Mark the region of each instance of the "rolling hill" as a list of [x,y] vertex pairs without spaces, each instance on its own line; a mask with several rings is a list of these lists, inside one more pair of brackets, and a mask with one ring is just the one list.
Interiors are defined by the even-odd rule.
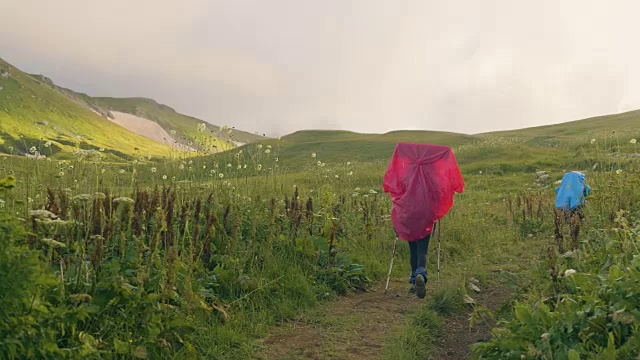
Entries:
[[228,150],[266,137],[209,124],[199,119],[178,113],[170,107],[145,98],[97,98],[55,85],[50,79],[42,75],[26,74],[0,58],[0,153],[27,155],[39,154],[49,156],[64,157],[78,150],[102,150],[109,157],[127,159],[144,154],[156,156],[168,156],[179,150],[196,150],[209,153]]
[[79,101],[75,101],[56,89],[50,80],[44,77],[35,77],[21,71],[0,59],[0,152],[13,154],[28,155],[41,154],[47,156],[68,156],[77,150],[100,151],[109,158],[129,159],[137,155],[167,156],[171,153],[172,148],[131,132],[107,119],[84,105]]

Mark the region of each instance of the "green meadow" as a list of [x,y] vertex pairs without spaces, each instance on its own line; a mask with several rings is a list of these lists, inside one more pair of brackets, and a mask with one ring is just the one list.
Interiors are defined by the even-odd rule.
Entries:
[[[391,359],[421,359],[436,355],[440,339],[447,337],[445,322],[454,315],[467,314],[470,328],[482,322],[491,326],[491,337],[471,345],[473,359],[636,359],[640,354],[640,318],[639,161],[636,145],[638,112],[546,127],[479,135],[404,131],[385,134],[362,134],[328,131],[303,131],[278,139],[269,139],[213,155],[195,156],[174,151],[170,158],[150,144],[145,153],[128,152],[128,157],[92,158],[81,154],[35,159],[0,153],[0,276],[13,280],[0,284],[0,358],[54,358],[247,359],[260,351],[259,339],[267,335],[272,327],[345,295],[362,292],[386,278],[393,241],[389,198],[381,189],[382,177],[396,142],[404,141],[451,145],[466,180],[465,193],[457,195],[452,211],[442,220],[441,279],[436,279],[436,246],[430,247],[428,297],[384,343],[383,357]],[[553,238],[554,182],[570,169],[584,171],[592,188],[578,246]],[[473,280],[482,289],[508,289],[499,311],[492,311],[473,299],[480,295],[469,285]],[[404,280],[408,276],[407,250],[401,243],[392,276]],[[131,146],[123,139],[122,152]]]

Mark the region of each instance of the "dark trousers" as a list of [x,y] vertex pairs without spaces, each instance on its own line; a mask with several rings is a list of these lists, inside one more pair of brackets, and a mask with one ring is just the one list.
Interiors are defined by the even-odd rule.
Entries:
[[564,253],[565,251],[563,232],[565,225],[569,225],[572,243],[571,246],[573,250],[577,249],[579,245],[578,239],[580,231],[580,226],[585,217],[583,212],[582,205],[573,210],[555,209],[555,237],[559,252]]
[[408,242],[410,250],[410,263],[413,277],[416,273],[416,271],[424,272],[426,275],[427,255],[428,249],[431,233],[425,237],[417,241],[412,242]]

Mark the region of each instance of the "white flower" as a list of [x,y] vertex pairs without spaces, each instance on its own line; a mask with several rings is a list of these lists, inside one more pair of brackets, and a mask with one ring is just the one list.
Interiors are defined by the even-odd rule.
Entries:
[[46,210],[33,210],[29,211],[29,217],[39,218],[43,218],[56,219],[58,216],[51,212]]
[[157,172],[157,168],[156,167],[152,167],[151,170],[152,173],[156,173]]
[[317,166],[322,166],[322,162],[321,161],[317,161]]
[[378,192],[377,191],[372,189],[373,190],[369,190],[369,193],[372,194],[377,194]]
[[596,143],[596,139],[591,139],[591,144],[595,144]]
[[184,170],[185,166],[181,164],[179,167],[180,170]]
[[228,163],[227,166],[229,168],[233,167],[232,166],[232,164]]
[[105,150],[105,148],[101,148],[100,147],[99,152],[104,152]]
[[34,146],[33,145],[30,149],[30,153],[35,153],[36,151],[36,147]]
[[212,174],[215,174],[216,171],[212,169],[211,171],[210,169],[210,173]]
[[58,176],[61,177],[65,175],[66,174],[62,171],[60,172],[59,172]]
[[177,180],[176,179],[175,175],[174,177],[173,175],[171,179],[173,180],[171,181],[173,181]]
[[347,162],[347,164],[346,162],[347,166],[351,165],[351,162]]
[[164,180],[168,179],[167,178],[167,175],[163,175],[162,178]]
[[267,145],[267,148],[270,149],[273,147],[271,145]]
[[198,132],[202,132],[206,131],[206,125],[205,123],[201,123],[200,125],[199,123],[197,130]]
[[176,134],[176,130],[171,130],[171,134],[174,135]]
[[272,151],[270,149],[266,149],[265,152],[267,154],[268,154]]
[[257,147],[258,149],[262,149],[263,145],[261,144],[260,143]]
[[619,175],[623,173],[623,170],[621,169],[617,169],[616,172],[617,175]]
[[223,179],[224,175],[223,173],[219,173],[218,175],[221,179],[222,177]]
[[246,169],[247,168],[247,164],[244,164],[243,168]]
[[192,165],[193,161],[191,160],[189,160],[188,164],[191,165]]
[[238,170],[242,169],[242,165],[238,164],[237,167]]
[[51,141],[47,141],[44,145],[44,147],[48,148],[49,147],[52,145]]
[[207,166],[205,165],[203,165],[203,170],[205,170]]
[[339,178],[339,174],[338,176],[336,173],[335,178]]
[[479,174],[483,174],[483,171],[479,171]]
[[262,165],[260,164],[257,165],[257,169],[259,172],[262,168]]
[[101,169],[101,174],[104,174],[106,171],[106,169],[104,168]]
[[565,277],[574,275],[575,273],[576,275],[576,270],[572,269],[567,269],[564,274]]
[[325,167],[326,164],[325,163],[321,163],[321,167]]
[[119,172],[120,174],[124,174],[125,172],[125,170],[124,169],[120,169]]
[[1,199],[0,200],[0,208],[4,208],[5,206],[5,201]]
[[129,204],[133,204],[136,202],[132,199],[127,197],[118,197],[113,200],[114,203],[122,203]]
[[194,168],[190,167],[189,166],[188,171],[192,171],[193,169]]
[[353,175],[353,171],[351,171],[347,174],[350,176],[352,176]]
[[631,139],[630,142],[632,144],[636,144],[636,139]]
[[53,248],[62,248],[66,247],[66,244],[65,244],[49,238],[44,238],[40,240],[47,245]]
[[311,156],[312,158],[316,158],[316,153],[312,153]]
[[275,160],[275,162],[278,162],[279,160],[280,159],[276,157]]
[[73,171],[74,166],[72,165],[67,168],[71,171],[72,169]]

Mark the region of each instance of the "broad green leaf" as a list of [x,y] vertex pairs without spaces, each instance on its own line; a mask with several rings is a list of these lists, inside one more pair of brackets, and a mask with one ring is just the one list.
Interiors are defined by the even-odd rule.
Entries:
[[148,353],[147,349],[143,346],[137,346],[134,352],[134,357],[141,359],[148,359]]
[[130,351],[130,344],[126,342],[122,341],[115,337],[114,342],[114,346],[116,353],[121,354],[128,354]]
[[580,356],[578,352],[576,350],[572,349],[570,349],[568,353],[568,360],[580,360]]

